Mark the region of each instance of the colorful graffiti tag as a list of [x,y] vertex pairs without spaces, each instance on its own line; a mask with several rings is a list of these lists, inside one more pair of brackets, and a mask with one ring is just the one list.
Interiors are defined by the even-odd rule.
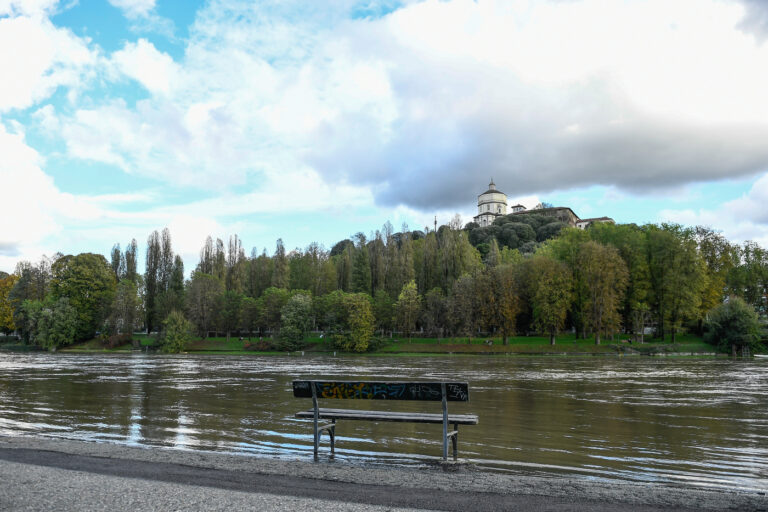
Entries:
[[[339,399],[377,399],[400,400],[423,400],[438,401],[442,400],[442,383],[438,382],[409,383],[403,382],[316,381],[315,381],[293,381],[294,397],[305,398],[311,398],[313,384],[318,398]],[[446,400],[451,401],[469,401],[468,383],[445,383],[446,389]]]

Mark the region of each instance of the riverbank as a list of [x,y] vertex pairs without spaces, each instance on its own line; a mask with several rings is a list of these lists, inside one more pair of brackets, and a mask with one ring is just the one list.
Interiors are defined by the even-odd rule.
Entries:
[[215,510],[253,508],[260,503],[290,511],[309,499],[320,510],[386,510],[410,508],[436,510],[556,509],[561,510],[766,510],[768,499],[764,492],[727,491],[585,478],[482,472],[470,465],[452,464],[418,468],[329,461],[282,460],[197,451],[151,448],[36,437],[0,437],[0,507],[5,510],[26,509],[106,509],[117,510],[158,509]]
[[[395,338],[379,339],[375,350],[363,353],[365,355],[396,355],[400,356],[451,355],[558,356],[590,356],[595,355],[618,356],[695,356],[710,357],[720,355],[715,347],[692,335],[680,335],[676,343],[651,339],[643,343],[631,343],[626,339],[613,341],[605,340],[597,346],[592,339],[576,339],[572,333],[559,336],[555,345],[550,345],[548,337],[528,336],[511,337],[506,344],[499,338],[429,338],[415,337],[410,340]],[[286,355],[286,352],[277,351],[268,338],[261,341],[257,338],[243,339],[232,337],[228,340],[223,337],[195,338],[184,351],[191,354],[263,355]],[[88,353],[129,352],[137,348],[129,344],[107,349],[98,339],[88,341],[61,348],[60,351],[71,353]],[[308,337],[305,348],[293,354],[314,354],[359,355],[359,353],[345,353],[333,347],[329,340],[318,337]],[[155,342],[149,335],[135,335],[140,350],[147,350]]]

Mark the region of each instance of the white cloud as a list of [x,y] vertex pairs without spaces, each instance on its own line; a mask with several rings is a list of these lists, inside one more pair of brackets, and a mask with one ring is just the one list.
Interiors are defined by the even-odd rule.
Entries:
[[30,16],[39,16],[47,14],[53,11],[58,4],[60,0],[0,0],[0,16],[15,16],[19,15]]
[[156,2],[155,0],[108,0],[110,4],[118,8],[124,13],[126,17],[131,18],[146,17],[154,10]]
[[123,74],[139,82],[151,93],[168,94],[178,79],[178,66],[168,54],[158,51],[152,43],[143,38],[134,43],[126,43],[123,49],[114,53],[111,60]]
[[[61,85],[76,90],[80,88],[91,73],[98,60],[98,55],[88,47],[88,41],[78,38],[68,30],[55,27],[46,17],[40,15],[41,10],[34,10],[38,14],[30,16],[22,15],[6,17],[0,17],[0,48],[4,49],[0,54],[0,74],[6,78],[0,80],[0,112],[26,108],[48,97]],[[16,12],[26,13],[33,11],[26,8]]]
[[768,211],[765,207],[768,202],[768,173],[756,180],[749,191],[738,198],[724,203],[716,208],[710,208],[677,210],[671,209],[661,211],[658,216],[659,221],[671,221],[686,225],[699,225],[708,226],[720,231],[731,241],[742,242],[748,240],[752,240],[763,246],[768,246]]

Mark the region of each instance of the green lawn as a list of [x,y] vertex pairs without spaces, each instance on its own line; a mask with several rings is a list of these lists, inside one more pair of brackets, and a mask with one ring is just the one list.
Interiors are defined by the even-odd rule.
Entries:
[[[556,344],[552,347],[547,336],[510,337],[506,346],[500,337],[489,338],[485,337],[469,338],[430,338],[414,337],[409,341],[402,337],[385,338],[383,346],[373,354],[387,355],[464,353],[471,354],[493,353],[526,354],[611,354],[710,353],[717,351],[714,347],[703,342],[701,338],[691,334],[679,335],[675,344],[671,342],[648,338],[643,344],[620,342],[619,339],[626,340],[626,336],[617,337],[616,340],[604,339],[600,345],[595,345],[593,338],[576,340],[574,334],[562,334],[556,338]],[[240,341],[239,337],[232,336],[228,342],[225,337],[198,339],[191,342],[186,351],[192,353],[225,354],[277,354],[282,353],[274,350],[266,351],[257,351],[245,348],[248,338]],[[60,349],[71,352],[128,352],[132,350],[131,343],[107,350],[97,338],[89,341]],[[330,352],[338,352],[332,345],[329,338],[323,339],[315,336],[307,338],[307,346],[304,351],[317,353]],[[133,337],[139,340],[141,347],[151,346],[155,339],[145,334],[137,334]],[[259,338],[253,337],[249,342],[256,343]],[[491,345],[487,344],[486,340],[491,340]]]

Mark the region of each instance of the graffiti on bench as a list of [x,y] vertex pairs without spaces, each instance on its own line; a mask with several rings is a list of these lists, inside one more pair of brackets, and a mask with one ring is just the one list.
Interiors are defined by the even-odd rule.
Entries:
[[[305,398],[312,398],[311,384],[315,385],[317,398],[342,399],[378,399],[403,400],[440,401],[442,397],[441,383],[437,382],[419,383],[391,382],[315,381],[293,381],[294,397]],[[448,401],[468,401],[468,383],[446,383],[446,393]]]

